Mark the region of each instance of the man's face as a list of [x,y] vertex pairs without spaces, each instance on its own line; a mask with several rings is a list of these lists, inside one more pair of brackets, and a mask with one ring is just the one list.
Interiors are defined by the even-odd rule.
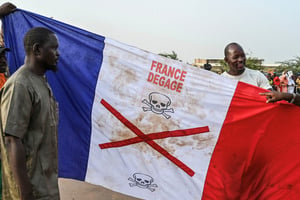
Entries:
[[225,60],[229,67],[230,68],[228,73],[232,75],[239,75],[243,73],[245,69],[246,59],[245,53],[241,47],[237,45],[232,45],[228,48],[228,52],[226,58],[225,56]]
[[0,54],[0,73],[2,73],[6,72],[7,66],[7,61],[5,51],[2,51]]
[[42,46],[41,57],[40,55],[40,60],[47,71],[48,70],[57,71],[58,58],[59,58],[58,46],[59,46],[57,38],[55,34],[51,34],[49,37],[49,41]]

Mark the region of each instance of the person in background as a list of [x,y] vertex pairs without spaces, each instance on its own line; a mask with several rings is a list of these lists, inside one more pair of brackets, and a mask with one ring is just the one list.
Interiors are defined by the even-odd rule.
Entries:
[[[7,64],[6,55],[5,53],[10,50],[7,48],[6,48],[0,44],[0,89],[1,89],[6,81],[7,77],[6,73],[8,72],[8,68]],[[2,188],[1,173],[2,175],[1,168],[1,161],[0,163],[0,200],[2,199]],[[1,160],[1,155],[0,157],[0,162]]]
[[285,100],[298,106],[300,106],[300,96],[299,94],[291,93],[280,92],[274,91],[270,91],[272,92],[260,93],[260,95],[265,96],[267,100],[266,103],[273,103],[278,101]]
[[298,76],[295,82],[296,82],[296,88],[297,86],[296,90],[296,93],[300,93],[300,76]]
[[1,40],[0,42],[0,89],[1,89],[9,76],[9,72],[8,67],[6,56],[6,52],[10,51],[10,49],[3,46],[5,45],[1,44]]
[[288,71],[284,70],[279,78],[280,80],[280,87],[281,85],[280,89],[281,88],[280,92],[286,92],[284,93],[288,92],[288,81],[287,72]]
[[41,27],[36,27],[29,30],[25,35],[24,40],[25,58],[24,65],[19,68],[6,82],[1,91],[1,132],[0,141],[2,164],[3,198],[6,200],[59,200],[59,195],[57,171],[58,170],[57,149],[57,135],[58,113],[58,107],[50,87],[45,76],[46,71],[56,71],[59,56],[58,47],[58,40],[56,34],[47,28]]
[[272,88],[264,74],[263,74],[259,71],[250,69],[246,67],[246,56],[242,47],[237,43],[230,43],[225,47],[224,51],[225,57],[224,59],[226,63],[227,63],[229,67],[229,71],[224,71],[221,75],[228,78],[240,81],[260,87],[265,89],[272,90]]
[[[5,48],[5,43],[3,38],[2,29],[1,27],[0,44],[0,57],[1,55],[0,62],[0,87],[1,89],[9,76],[10,75],[6,57],[6,52],[10,51],[10,49],[9,48]],[[3,3],[0,7],[0,18],[4,17],[4,16],[9,14],[15,11],[16,10],[16,6],[13,4],[9,2],[5,2],[7,3]]]
[[267,73],[266,77],[267,77],[268,80],[271,87],[273,88],[272,85],[273,85],[273,81],[272,74],[271,73]]
[[[1,89],[9,76],[9,71],[6,56],[6,52],[10,51],[10,49],[9,48],[5,48],[2,32],[2,28],[1,30],[0,39],[0,89]],[[0,7],[0,18],[4,17],[4,16],[9,14],[15,11],[16,10],[16,6],[11,3],[8,2],[3,4]],[[2,199],[2,178],[1,161],[0,164],[0,200]],[[0,162],[1,160],[1,155],[0,157]]]
[[279,77],[276,75],[274,75],[273,82],[274,88],[272,88],[276,91],[281,91],[281,85]]
[[288,77],[288,92],[290,93],[294,93],[295,91],[295,83],[294,76],[292,71],[290,71],[287,73]]

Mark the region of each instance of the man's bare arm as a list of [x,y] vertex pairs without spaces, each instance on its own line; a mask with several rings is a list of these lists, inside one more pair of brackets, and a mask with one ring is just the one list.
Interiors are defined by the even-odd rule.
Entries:
[[9,160],[9,164],[11,167],[13,175],[20,189],[20,193],[21,197],[22,200],[30,200],[34,199],[33,196],[31,184],[28,177],[26,168],[25,153],[24,147],[20,138],[14,137],[15,136],[6,135],[5,138],[5,143],[8,156]]

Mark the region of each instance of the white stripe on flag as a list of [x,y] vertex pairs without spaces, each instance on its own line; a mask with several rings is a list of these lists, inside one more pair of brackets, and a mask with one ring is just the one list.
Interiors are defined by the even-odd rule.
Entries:
[[[98,80],[92,114],[93,125],[86,181],[91,183],[100,185],[125,194],[145,199],[201,199],[207,169],[223,122],[237,83],[222,78],[211,72],[200,70],[191,66],[137,49],[106,38],[105,43],[104,56]],[[101,149],[98,145],[115,141],[120,141],[137,137],[138,133],[146,135],[152,133],[153,138],[163,132],[181,130],[194,129],[200,127],[209,127],[209,132],[200,133],[187,136],[169,137],[158,139],[145,138],[136,143],[118,147]],[[165,105],[164,109],[161,107],[156,109],[152,100],[156,100]],[[134,125],[137,130],[128,128],[121,119],[128,120],[130,125]],[[184,164],[181,169],[172,158]],[[166,151],[170,156],[163,155],[161,151]],[[110,110],[105,108],[105,104],[110,106]],[[117,112],[117,116],[113,114],[111,109]],[[195,174],[188,172],[187,168]],[[221,87],[226,84],[226,88]]]

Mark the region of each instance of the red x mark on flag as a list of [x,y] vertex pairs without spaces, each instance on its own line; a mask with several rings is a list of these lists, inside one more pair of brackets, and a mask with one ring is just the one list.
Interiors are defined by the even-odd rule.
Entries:
[[161,139],[171,137],[175,137],[193,135],[202,133],[209,132],[208,126],[181,130],[169,131],[159,132],[155,133],[145,134],[115,109],[107,102],[103,98],[100,103],[118,119],[134,133],[138,136],[136,137],[120,141],[111,142],[109,143],[99,144],[100,149],[119,147],[125,146],[141,142],[145,142],[172,162],[188,174],[188,175],[192,176],[196,173],[182,162],[173,156],[154,141],[153,140],[157,139]]

